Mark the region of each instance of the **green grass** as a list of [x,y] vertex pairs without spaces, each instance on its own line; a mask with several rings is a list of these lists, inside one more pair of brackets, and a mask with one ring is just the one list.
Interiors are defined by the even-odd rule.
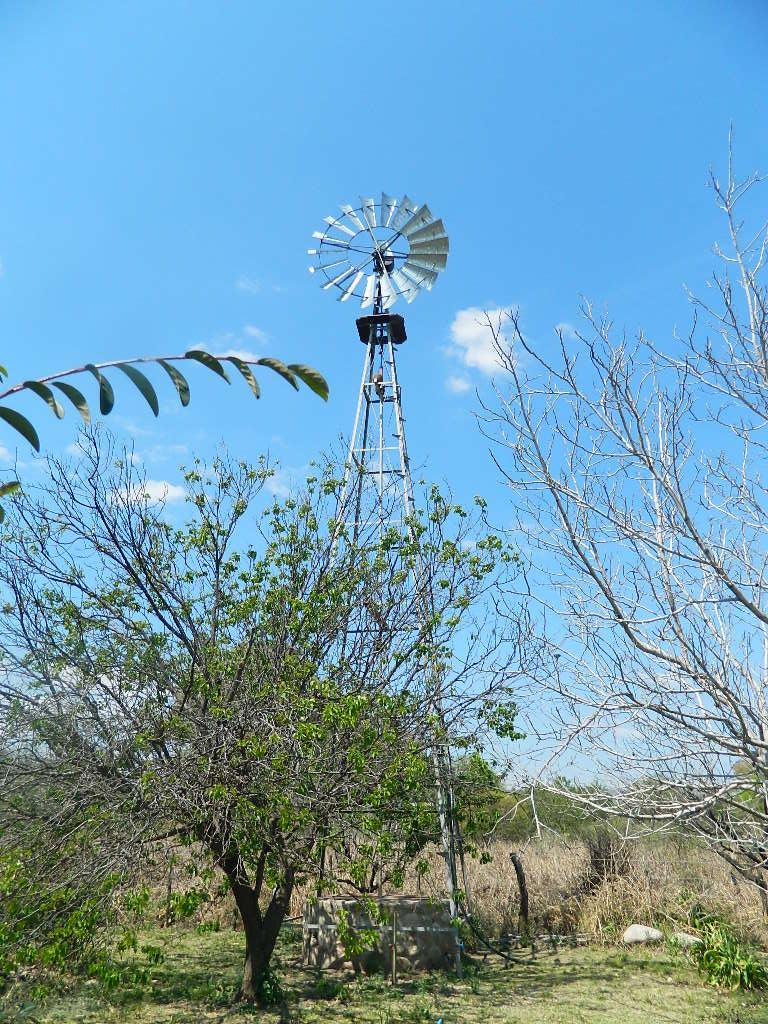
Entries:
[[287,1006],[264,1012],[231,1004],[240,969],[242,937],[232,932],[201,934],[170,929],[152,932],[151,943],[165,948],[166,959],[152,970],[151,983],[105,994],[96,983],[78,980],[52,982],[46,992],[32,993],[30,980],[6,994],[0,1021],[31,1024],[199,1024],[245,1024],[249,1021],[303,1024],[427,1024],[442,1016],[446,1024],[742,1024],[768,1024],[768,1000],[764,994],[722,993],[706,987],[683,956],[667,951],[626,951],[597,947],[538,952],[530,963],[506,966],[497,960],[472,964],[463,982],[442,974],[406,978],[394,989],[382,978],[353,979],[329,972],[321,975],[300,966],[300,947],[286,935],[279,948],[278,969],[288,994]]

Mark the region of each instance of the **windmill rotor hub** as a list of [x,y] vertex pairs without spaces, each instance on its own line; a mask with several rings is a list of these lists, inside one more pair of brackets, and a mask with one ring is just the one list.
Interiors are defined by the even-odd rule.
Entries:
[[385,272],[390,273],[394,270],[395,264],[395,258],[390,251],[382,252],[378,250],[374,253],[373,260],[374,272],[381,275]]

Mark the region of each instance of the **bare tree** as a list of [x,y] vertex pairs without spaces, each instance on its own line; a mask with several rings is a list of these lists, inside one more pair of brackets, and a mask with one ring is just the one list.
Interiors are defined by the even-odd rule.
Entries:
[[[50,460],[50,481],[15,498],[6,523],[0,574],[6,602],[0,626],[1,848],[26,851],[32,880],[67,885],[142,868],[158,845],[183,844],[200,860],[224,872],[242,918],[247,946],[241,996],[258,999],[294,885],[314,881],[371,891],[435,836],[434,778],[427,751],[436,742],[478,743],[483,722],[504,714],[509,668],[504,636],[480,610],[486,591],[502,592],[513,565],[497,538],[480,533],[478,520],[434,493],[412,536],[362,537],[360,545],[331,545],[339,483],[326,468],[286,500],[258,499],[271,470],[218,460],[210,468],[198,464],[185,477],[193,520],[175,528],[147,498],[140,472],[97,431],[85,437],[83,457],[75,465]],[[424,665],[441,671],[445,717],[437,722]],[[425,590],[429,593],[431,616],[423,618]]]
[[558,331],[558,354],[549,360],[528,343],[515,310],[502,322],[489,322],[505,373],[481,419],[499,467],[514,490],[521,549],[531,551],[530,586],[550,652],[549,666],[535,682],[547,695],[551,747],[544,771],[569,763],[582,777],[599,776],[581,799],[622,816],[623,829],[686,829],[703,838],[742,875],[768,894],[768,312],[765,271],[768,236],[765,224],[750,232],[741,221],[741,208],[756,197],[757,175],[737,181],[730,164],[725,183],[710,175],[713,194],[727,226],[728,245],[714,249],[719,261],[706,301],[691,295],[693,318],[689,333],[664,350],[641,332],[630,338],[586,303],[580,331]]

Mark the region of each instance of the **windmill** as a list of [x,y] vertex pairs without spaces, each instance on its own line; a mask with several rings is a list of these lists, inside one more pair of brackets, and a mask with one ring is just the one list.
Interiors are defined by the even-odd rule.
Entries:
[[[410,304],[422,290],[430,290],[446,265],[450,243],[442,220],[435,218],[427,205],[418,206],[406,195],[399,200],[382,192],[378,203],[373,197],[360,199],[360,206],[342,205],[340,216],[326,216],[324,228],[313,233],[317,245],[307,251],[315,260],[308,270],[321,276],[323,290],[337,289],[340,303],[359,298],[361,308],[371,310],[356,319],[358,336],[365,348],[354,423],[344,471],[338,518],[352,544],[357,543],[364,529],[369,536],[372,526],[380,538],[393,527],[403,531],[413,522],[414,498],[395,352],[407,339],[403,316],[389,311],[400,298]],[[457,856],[460,840],[454,813],[448,747],[435,743],[432,750],[437,786],[439,815],[452,919],[457,916]],[[434,713],[442,720],[440,681],[425,664],[425,684],[429,689]],[[455,967],[461,969],[458,946]]]
[[376,522],[380,533],[390,526],[404,523],[413,512],[413,496],[395,351],[407,339],[403,316],[389,312],[400,297],[410,304],[423,289],[430,290],[447,263],[449,243],[442,220],[435,219],[427,205],[417,206],[407,195],[399,200],[382,192],[379,203],[372,198],[361,198],[361,206],[341,205],[341,216],[325,218],[325,228],[312,233],[318,244],[307,252],[316,259],[309,272],[320,274],[324,290],[337,289],[340,303],[358,297],[361,307],[372,311],[356,320],[359,339],[366,347],[353,429],[345,469],[342,503],[348,535],[357,540],[362,525]]

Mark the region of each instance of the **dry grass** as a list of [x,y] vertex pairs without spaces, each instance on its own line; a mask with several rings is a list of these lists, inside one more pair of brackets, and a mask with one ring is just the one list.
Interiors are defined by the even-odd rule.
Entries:
[[[515,848],[521,854],[529,892],[531,922],[536,931],[562,933],[584,932],[596,940],[613,942],[629,923],[636,922],[668,927],[684,923],[695,908],[724,915],[744,933],[765,944],[768,940],[768,928],[757,889],[734,877],[725,863],[711,852],[672,842],[632,844],[612,849],[612,856],[596,864],[585,842],[546,838],[530,842],[522,849],[502,840],[491,847],[491,861],[485,865],[472,857],[466,861],[471,907],[487,932],[496,936],[516,931],[519,907],[518,887],[509,854]],[[443,863],[436,850],[430,854],[430,871],[419,887],[426,894],[442,895],[444,891]],[[409,883],[417,890],[419,883],[415,877]]]
[[[726,864],[709,851],[671,842],[633,843],[611,849],[608,856],[597,857],[582,840],[568,841],[547,837],[520,846],[501,840],[490,847],[491,861],[485,864],[472,857],[467,858],[468,889],[472,911],[488,935],[496,937],[518,931],[519,892],[509,853],[516,849],[522,856],[529,893],[532,930],[560,934],[585,933],[594,941],[614,943],[630,922],[656,925],[667,931],[686,923],[694,908],[723,915],[745,936],[768,948],[768,928],[757,889],[734,877]],[[436,848],[427,852],[429,870],[423,877],[411,872],[402,891],[438,897],[445,896],[445,878],[442,858]],[[211,900],[193,918],[193,923],[214,922],[223,929],[239,928],[239,917],[230,896]],[[293,894],[290,913],[294,918],[301,915],[306,894],[300,889]],[[163,887],[159,882],[153,887],[157,907],[163,907]],[[175,887],[185,888],[184,871],[177,871]]]

